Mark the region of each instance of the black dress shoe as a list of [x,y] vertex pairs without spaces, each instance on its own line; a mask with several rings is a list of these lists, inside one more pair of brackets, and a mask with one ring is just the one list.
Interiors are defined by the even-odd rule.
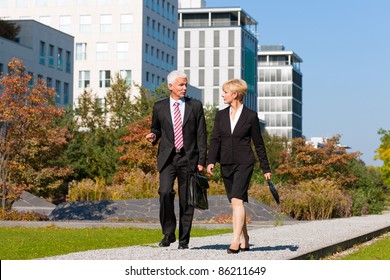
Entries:
[[171,243],[175,242],[176,240],[175,235],[173,234],[168,234],[164,235],[164,238],[160,241],[159,246],[162,247],[169,247]]
[[178,249],[189,249],[189,248],[188,244],[179,244]]

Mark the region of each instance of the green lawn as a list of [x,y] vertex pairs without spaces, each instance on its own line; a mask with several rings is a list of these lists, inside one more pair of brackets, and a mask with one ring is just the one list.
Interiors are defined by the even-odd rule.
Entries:
[[[0,238],[1,242],[0,251],[0,260],[22,260],[33,259],[82,251],[98,249],[122,247],[159,242],[162,238],[161,229],[119,228],[86,228],[80,229],[52,227],[40,228],[23,228],[19,227],[5,228],[0,228]],[[210,230],[194,227],[191,232],[191,237],[199,237],[227,233],[231,232],[231,229],[218,229]]]
[[390,236],[388,236],[368,246],[361,246],[357,251],[340,258],[342,260],[390,260]]

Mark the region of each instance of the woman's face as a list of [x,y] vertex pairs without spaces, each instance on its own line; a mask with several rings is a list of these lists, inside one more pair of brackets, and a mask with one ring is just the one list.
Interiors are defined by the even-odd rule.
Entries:
[[229,104],[229,105],[234,101],[237,96],[237,94],[227,90],[226,92],[224,89],[222,96],[223,99],[225,104]]

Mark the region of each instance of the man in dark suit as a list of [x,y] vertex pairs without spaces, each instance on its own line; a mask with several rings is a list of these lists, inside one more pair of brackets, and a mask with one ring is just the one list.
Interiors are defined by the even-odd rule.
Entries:
[[160,176],[159,197],[160,195],[160,221],[164,237],[159,244],[160,247],[167,247],[176,240],[175,232],[176,228],[176,216],[174,210],[174,200],[175,196],[174,185],[174,180],[178,177],[179,209],[179,249],[187,249],[189,243],[194,211],[193,207],[188,205],[187,200],[187,172],[202,171],[206,163],[206,127],[203,106],[200,101],[186,97],[187,85],[187,77],[185,73],[180,71],[172,71],[167,78],[168,87],[171,93],[170,97],[159,101],[154,104],[152,120],[151,131],[146,137],[149,142],[156,144],[160,139],[157,158],[157,165]]

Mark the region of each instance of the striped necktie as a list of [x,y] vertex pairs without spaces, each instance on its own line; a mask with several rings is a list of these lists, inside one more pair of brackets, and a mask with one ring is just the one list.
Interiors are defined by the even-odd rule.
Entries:
[[175,148],[179,150],[183,147],[183,141],[182,124],[182,120],[179,108],[179,102],[175,102],[174,105],[174,140]]

